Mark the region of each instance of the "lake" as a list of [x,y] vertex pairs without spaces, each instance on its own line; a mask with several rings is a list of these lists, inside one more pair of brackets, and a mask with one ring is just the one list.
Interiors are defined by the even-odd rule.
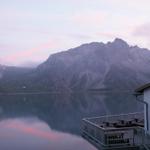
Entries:
[[110,92],[96,92],[92,93],[72,93],[50,94],[18,94],[0,95],[0,149],[5,150],[69,150],[97,150],[94,147],[80,136],[80,132],[81,120],[85,117],[89,117],[107,115],[134,112],[142,111],[143,107],[140,103],[136,101],[134,96],[130,93]]

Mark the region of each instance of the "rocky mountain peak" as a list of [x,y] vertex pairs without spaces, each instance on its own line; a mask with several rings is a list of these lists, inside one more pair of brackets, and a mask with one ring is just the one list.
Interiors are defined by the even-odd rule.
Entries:
[[129,46],[126,41],[123,40],[119,38],[117,38],[111,43],[114,45],[120,47],[129,47]]

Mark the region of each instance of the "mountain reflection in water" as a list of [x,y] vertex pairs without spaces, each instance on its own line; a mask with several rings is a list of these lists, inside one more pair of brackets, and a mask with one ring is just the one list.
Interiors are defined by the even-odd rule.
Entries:
[[143,109],[141,105],[135,99],[130,93],[106,93],[100,94],[58,94],[36,95],[1,95],[0,98],[0,149],[5,150],[27,150],[25,149],[32,150],[70,150],[95,150],[95,148],[83,139],[80,136],[80,127],[82,118],[87,117],[106,115],[139,111]]

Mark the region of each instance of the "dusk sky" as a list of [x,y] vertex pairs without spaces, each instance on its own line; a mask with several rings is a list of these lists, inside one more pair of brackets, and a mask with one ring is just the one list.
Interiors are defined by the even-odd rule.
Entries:
[[100,42],[105,42],[115,40],[113,39],[117,37],[126,40],[129,44],[138,45],[141,47],[145,47],[150,48],[150,10],[149,8],[150,4],[150,0],[1,0],[0,3],[0,64],[11,65],[27,65],[39,63],[47,59],[49,56],[51,54],[77,46],[81,44],[95,41]]

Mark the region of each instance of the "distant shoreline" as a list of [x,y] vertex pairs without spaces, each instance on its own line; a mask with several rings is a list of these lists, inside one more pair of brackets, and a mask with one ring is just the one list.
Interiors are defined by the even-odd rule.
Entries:
[[4,93],[0,93],[0,96],[5,95],[36,95],[34,94],[38,95],[51,94],[66,94],[70,93],[69,94],[76,93],[80,94],[78,93],[91,93],[89,94],[94,93],[98,93],[96,94],[101,93],[133,93],[133,90],[111,90],[97,89],[88,89],[90,90],[73,91],[69,92],[71,91],[67,92],[69,91],[61,91],[63,92],[59,91],[50,91],[36,92],[14,92],[6,93],[8,92]]

